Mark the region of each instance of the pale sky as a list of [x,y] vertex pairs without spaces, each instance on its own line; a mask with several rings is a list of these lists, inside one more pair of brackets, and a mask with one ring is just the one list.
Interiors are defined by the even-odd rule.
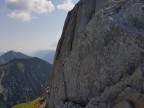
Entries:
[[79,0],[28,0],[0,0],[0,52],[7,52],[5,51],[13,50],[23,52],[31,52],[40,50],[55,49],[57,45],[57,43],[61,35],[62,30],[67,13],[67,12],[71,10],[78,1]]

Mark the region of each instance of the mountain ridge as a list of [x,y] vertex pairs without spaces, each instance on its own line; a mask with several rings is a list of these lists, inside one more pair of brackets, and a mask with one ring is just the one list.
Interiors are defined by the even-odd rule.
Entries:
[[52,65],[41,59],[35,57],[33,58],[25,59],[21,58],[21,59],[16,58],[10,61],[6,64],[4,64],[1,66],[0,67],[0,95],[1,93],[0,99],[2,103],[4,103],[7,108],[10,108],[15,105],[21,103],[29,101],[41,96],[44,92],[44,89],[47,87],[49,79],[50,78]]
[[11,51],[13,50],[9,51],[0,56],[0,65],[4,64],[10,61],[15,58],[26,58],[24,59],[28,58],[32,58],[31,57],[22,53],[13,51]]
[[34,57],[37,57],[42,59],[46,61],[51,64],[53,64],[55,54],[55,50],[40,50],[42,51],[38,51],[33,54],[30,54]]

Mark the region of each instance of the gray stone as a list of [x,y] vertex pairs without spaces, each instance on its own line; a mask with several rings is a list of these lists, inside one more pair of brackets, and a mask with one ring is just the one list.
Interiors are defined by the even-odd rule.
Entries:
[[[135,108],[143,108],[142,106],[144,87],[144,81],[143,74],[141,66],[144,62],[144,10],[144,2],[141,0],[80,0],[73,10],[68,13],[68,14],[60,41],[59,41],[56,53],[51,80],[51,93],[49,101],[49,108],[57,108],[60,103],[65,100],[77,103],[79,103],[81,107],[92,108],[111,108],[118,103],[123,101],[127,99],[131,101],[134,107]],[[128,96],[128,92],[124,91],[128,88],[132,89],[130,90],[135,92]],[[139,102],[135,100],[135,96],[142,100]]]
[[130,102],[126,101],[124,101],[117,104],[117,105],[112,108],[133,108],[133,107]]

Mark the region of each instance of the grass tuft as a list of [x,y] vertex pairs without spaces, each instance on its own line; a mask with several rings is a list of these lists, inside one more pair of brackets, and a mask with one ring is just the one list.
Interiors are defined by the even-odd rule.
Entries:
[[41,98],[38,98],[30,102],[19,104],[12,107],[13,108],[38,108],[40,106],[40,102]]

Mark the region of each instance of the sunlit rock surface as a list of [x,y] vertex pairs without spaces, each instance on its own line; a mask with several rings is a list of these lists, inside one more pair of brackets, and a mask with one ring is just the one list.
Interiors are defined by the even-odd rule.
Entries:
[[51,87],[50,97],[48,102],[49,108],[115,108],[144,108],[144,1],[142,0],[80,0],[73,10],[69,12],[65,23],[62,35],[57,48],[53,69],[53,73],[51,79]]

